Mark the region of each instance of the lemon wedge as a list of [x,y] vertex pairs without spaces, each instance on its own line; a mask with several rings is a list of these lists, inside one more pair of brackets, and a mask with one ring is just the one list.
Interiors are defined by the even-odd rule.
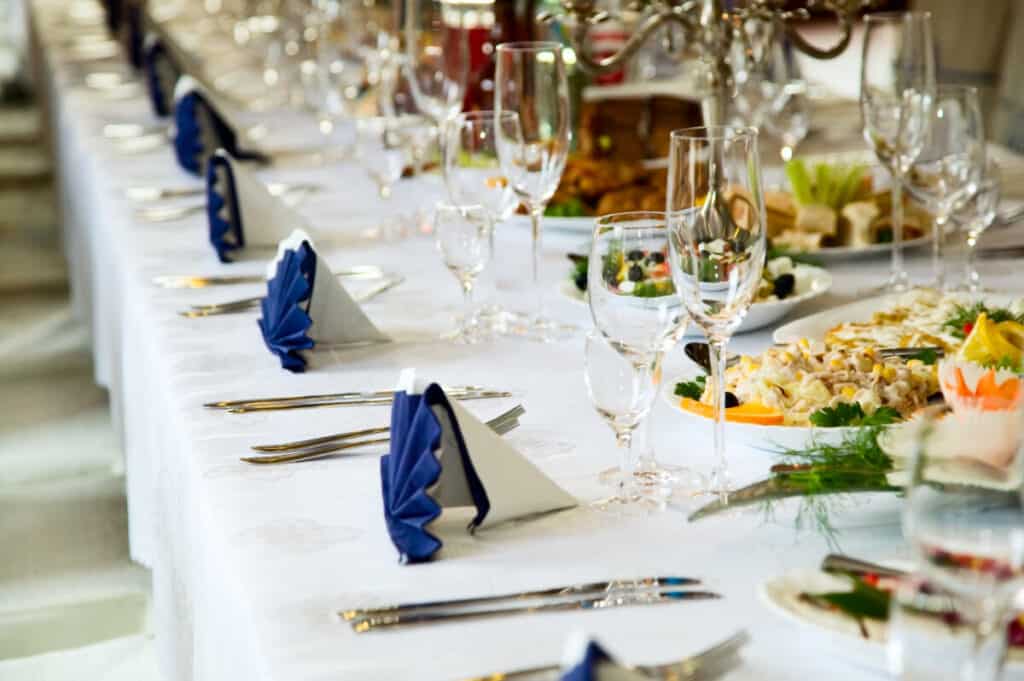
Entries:
[[1001,335],[1009,342],[1015,346],[1024,353],[1024,325],[1016,321],[1009,320],[996,324]]
[[[978,317],[971,332],[961,349],[961,356],[968,360],[981,364],[995,363],[1009,357],[1014,363],[1019,364],[1024,353],[1024,343],[1019,346],[1004,335],[1003,330],[983,312]],[[1024,332],[1024,325],[1019,329],[1011,329],[1007,327],[1008,334],[1016,340],[1018,331]],[[1018,338],[1024,342],[1024,333]]]

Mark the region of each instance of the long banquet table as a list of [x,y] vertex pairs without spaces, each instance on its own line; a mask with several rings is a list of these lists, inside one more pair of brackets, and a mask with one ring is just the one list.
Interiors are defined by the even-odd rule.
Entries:
[[[373,263],[404,273],[408,282],[365,306],[369,316],[396,341],[386,346],[320,353],[309,372],[297,375],[283,371],[261,342],[255,312],[191,320],[176,313],[187,305],[259,294],[259,285],[182,292],[154,287],[154,275],[261,273],[264,259],[220,265],[207,241],[205,215],[163,225],[140,222],[121,190],[130,185],[180,186],[198,182],[178,169],[167,145],[146,154],[120,155],[100,132],[104,122],[153,122],[144,98],[113,101],[72,83],[56,37],[62,4],[39,0],[32,9],[41,83],[51,117],[75,307],[92,330],[97,381],[108,388],[124,446],[133,559],[153,569],[155,626],[165,679],[181,680],[324,681],[331,679],[453,679],[558,661],[568,634],[583,629],[627,661],[652,662],[679,658],[744,627],[754,636],[742,667],[730,677],[766,681],[827,673],[830,679],[862,679],[877,674],[821,637],[783,621],[765,607],[758,593],[763,580],[790,570],[816,566],[829,547],[820,535],[794,531],[795,504],[781,506],[770,520],[758,510],[688,524],[681,510],[618,519],[583,508],[467,535],[459,516],[444,520],[442,559],[425,565],[401,566],[386,533],[381,509],[378,454],[366,454],[280,467],[255,467],[238,461],[252,443],[281,441],[387,423],[387,409],[371,407],[234,415],[204,410],[202,403],[211,399],[390,387],[406,366],[440,382],[478,384],[515,391],[515,400],[470,403],[473,412],[489,416],[521,400],[528,414],[507,438],[560,484],[584,500],[600,496],[596,472],[615,463],[612,435],[587,401],[582,378],[582,332],[569,341],[544,346],[508,337],[473,348],[438,340],[460,305],[459,290],[426,235],[388,241],[364,235],[388,211],[361,169],[352,163],[265,171],[265,178],[316,181],[327,188],[299,208],[313,226],[333,236],[318,245],[334,267]],[[553,614],[358,635],[334,614],[345,607],[512,591],[545,585],[654,574],[696,575],[725,597],[721,600],[602,612]],[[904,558],[897,499],[865,496],[836,518],[844,550],[869,559]],[[506,224],[499,233],[494,264],[496,299],[512,309],[529,303],[529,231]],[[666,401],[659,400],[653,414],[658,457],[677,464],[707,465],[709,429],[687,429]],[[580,247],[581,236],[551,233],[544,244],[551,311],[560,319],[588,328],[588,310],[554,292],[566,269],[565,252]],[[833,292],[798,311],[800,315],[846,302],[885,276],[883,259],[835,265]],[[765,474],[771,455],[733,444],[729,455],[738,483]],[[423,201],[441,193],[437,177],[401,182],[395,202]],[[984,261],[987,284],[1024,287],[1016,262]],[[737,337],[735,348],[754,352],[770,343],[768,330]],[[300,134],[300,122],[273,117],[270,133]],[[909,262],[912,276],[927,275],[927,259],[920,252]],[[678,350],[668,360],[669,377],[683,361]]]

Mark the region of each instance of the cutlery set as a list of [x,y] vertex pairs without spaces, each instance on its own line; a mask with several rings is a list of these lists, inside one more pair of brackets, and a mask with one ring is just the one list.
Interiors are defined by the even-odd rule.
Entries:
[[[266,277],[258,275],[235,275],[213,276],[178,275],[164,275],[153,277],[153,284],[162,288],[175,289],[195,289],[208,288],[214,286],[259,283],[265,283]],[[333,272],[336,277],[360,280],[382,279],[385,275],[384,270],[376,266],[356,266]]]
[[[244,413],[258,411],[284,410],[332,406],[391,405],[395,391],[383,390],[367,392],[346,392],[288,397],[277,397],[219,401],[204,403],[203,407],[225,410],[229,413]],[[503,398],[512,396],[511,392],[490,390],[479,386],[456,386],[446,389],[446,396],[463,401],[477,399]]]
[[[188,309],[179,311],[179,315],[189,318],[197,318],[242,312],[258,307],[263,297],[255,296],[221,303],[198,305],[193,305]],[[403,275],[394,274],[388,276],[380,283],[370,289],[353,295],[352,299],[356,302],[361,303],[370,301],[385,292],[402,284],[405,280]]]

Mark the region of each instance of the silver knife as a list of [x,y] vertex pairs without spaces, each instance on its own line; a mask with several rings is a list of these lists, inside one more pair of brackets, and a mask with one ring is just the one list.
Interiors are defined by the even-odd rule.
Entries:
[[644,592],[629,598],[617,598],[604,592],[600,597],[541,603],[534,605],[478,610],[446,610],[407,614],[390,614],[354,620],[351,624],[355,632],[364,633],[381,629],[392,629],[408,626],[465,621],[537,613],[561,612],[613,609],[623,607],[658,605],[694,600],[719,599],[721,595],[708,591],[671,590],[662,592]]
[[688,577],[670,576],[666,577],[647,577],[632,579],[607,580],[512,593],[400,604],[389,606],[346,610],[339,613],[344,620],[349,621],[359,618],[410,611],[419,611],[482,605],[508,601],[523,601],[551,597],[563,597],[606,594],[606,596],[630,590],[691,586],[700,584],[700,580]]

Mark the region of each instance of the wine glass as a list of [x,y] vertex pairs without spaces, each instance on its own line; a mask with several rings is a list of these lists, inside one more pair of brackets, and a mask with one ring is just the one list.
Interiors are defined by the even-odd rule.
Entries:
[[985,166],[985,138],[978,91],[974,87],[954,86],[942,86],[937,89],[931,109],[931,119],[926,143],[904,178],[910,194],[925,203],[934,214],[932,261],[933,277],[932,286],[940,290],[944,287],[943,247],[947,236],[947,225],[952,214],[967,201],[977,188],[978,179]]
[[[588,302],[595,327],[622,356],[633,364],[637,373],[649,372],[652,366],[655,385],[660,384],[660,368],[665,351],[674,346],[685,332],[687,317],[676,291],[669,268],[669,235],[664,212],[636,211],[601,216],[596,220],[588,263]],[[650,488],[663,488],[675,480],[678,469],[660,464],[651,458],[635,471],[638,483]],[[602,473],[602,479],[617,478],[616,471]]]
[[476,279],[485,268],[493,254],[492,222],[486,210],[480,206],[462,206],[440,203],[436,206],[433,224],[436,243],[445,264],[461,284],[464,297],[465,313],[457,330],[449,336],[458,342],[470,344],[479,342],[483,337],[479,323],[473,312],[473,292]]
[[729,476],[725,453],[725,363],[727,342],[742,321],[752,302],[762,275],[766,252],[765,217],[761,173],[757,148],[757,129],[741,127],[712,126],[675,130],[670,137],[667,213],[671,253],[670,269],[677,289],[690,316],[707,335],[711,356],[715,462],[710,479],[710,491],[725,496],[729,488]]
[[318,106],[318,127],[328,143],[335,137],[342,122],[353,117],[356,103],[364,94],[367,81],[367,68],[364,58],[335,37],[332,23],[324,27],[324,33],[317,42],[317,72],[320,92]]
[[612,497],[595,502],[595,508],[610,511],[635,509],[640,499],[636,493],[633,474],[632,439],[636,429],[650,411],[657,389],[653,364],[638,366],[612,347],[600,332],[590,332],[585,341],[584,366],[584,378],[590,400],[598,413],[614,431],[619,452],[620,466],[615,480],[616,492]]
[[[501,168],[498,149],[498,138],[502,127],[518,130],[518,114],[508,111],[498,114],[493,111],[476,111],[457,114],[449,123],[445,137],[446,147],[443,157],[443,171],[449,200],[456,205],[478,205],[484,208],[492,224],[492,237],[499,224],[511,216],[519,202]],[[496,332],[506,331],[508,320],[504,311],[495,302],[483,305],[482,316]]]
[[398,123],[395,119],[383,116],[358,119],[357,126],[356,153],[359,160],[368,174],[377,184],[380,197],[385,200],[391,197],[394,183],[400,179],[409,155],[406,145],[406,138],[400,132]]
[[975,193],[960,210],[959,217],[965,223],[964,230],[966,234],[966,251],[964,265],[964,279],[963,288],[973,296],[982,291],[980,274],[976,269],[977,243],[982,234],[992,225],[997,216],[1001,190],[1000,168],[994,161],[988,161],[984,175],[978,181]]
[[883,289],[893,291],[906,290],[909,285],[902,254],[903,213],[902,190],[905,176],[924,146],[930,121],[930,109],[935,90],[935,66],[930,13],[925,12],[887,13],[866,14],[862,57],[860,102],[864,137],[880,162],[892,175],[892,227],[893,233],[891,274]]
[[545,207],[557,188],[567,159],[571,138],[571,124],[568,86],[561,45],[553,42],[515,42],[499,44],[497,48],[495,110],[499,116],[506,112],[516,112],[519,117],[518,129],[501,127],[499,154],[503,170],[516,194],[529,211],[532,229],[532,275],[536,298],[536,312],[520,332],[537,340],[548,342],[557,339],[568,329],[545,317],[541,278],[542,220]]
[[[1013,599],[1024,585],[1024,508],[1020,486],[1024,478],[1024,452],[1021,447],[1024,430],[1024,414],[1019,407],[996,411],[980,405],[943,415],[931,408],[920,416],[915,433],[916,448],[903,514],[904,535],[912,547],[919,576],[951,597],[957,619],[971,628],[973,638],[972,653],[956,677],[970,681],[993,680],[999,677],[1005,655],[1008,624],[1014,611]],[[977,441],[978,427],[986,428],[984,441]]]
[[790,42],[782,35],[771,40],[765,48],[761,61],[757,63],[741,53],[744,65],[741,75],[737,76],[737,107],[747,124],[763,130],[782,142],[780,153],[783,161],[788,161],[793,157],[796,147],[808,135],[810,124],[810,115],[806,83],[803,79]]
[[443,135],[445,122],[461,110],[468,76],[469,48],[466,32],[448,26],[445,20],[445,3],[435,0],[407,0],[403,34],[405,47],[401,62],[411,95],[420,111],[432,119]]

